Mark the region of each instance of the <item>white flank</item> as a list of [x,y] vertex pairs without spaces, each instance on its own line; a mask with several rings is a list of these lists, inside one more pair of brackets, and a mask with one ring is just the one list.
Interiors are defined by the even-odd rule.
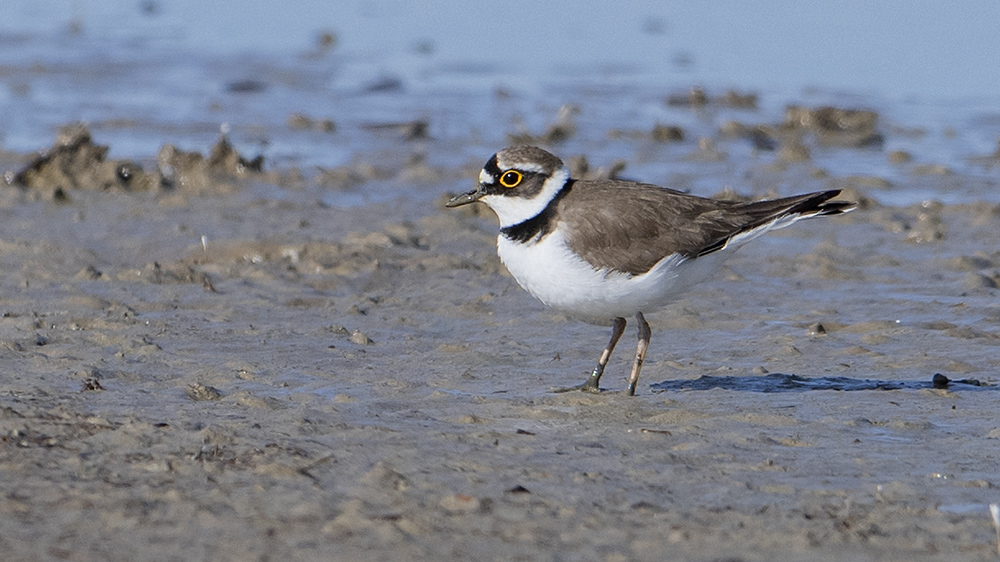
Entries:
[[710,277],[719,267],[730,252],[718,252],[693,260],[687,260],[676,254],[665,257],[645,274],[634,276],[622,273],[597,270],[570,250],[561,232],[557,229],[539,242],[526,244],[513,242],[501,235],[498,239],[498,253],[504,264],[522,287],[545,304],[569,315],[589,321],[602,323],[614,317],[629,317],[639,312],[652,312],[661,308],[694,285]]

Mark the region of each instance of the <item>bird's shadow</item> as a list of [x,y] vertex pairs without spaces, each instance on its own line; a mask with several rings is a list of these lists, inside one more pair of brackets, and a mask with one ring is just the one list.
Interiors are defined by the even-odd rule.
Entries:
[[990,385],[975,379],[952,380],[941,374],[936,374],[928,381],[911,381],[859,379],[839,376],[810,378],[792,374],[773,373],[759,376],[702,376],[696,379],[686,380],[670,380],[650,385],[652,391],[656,392],[686,390],[700,390],[721,389],[738,391],[767,393],[790,392],[801,392],[819,390],[859,391],[866,390],[897,390],[946,389],[951,391],[990,390],[1000,390],[1000,386]]

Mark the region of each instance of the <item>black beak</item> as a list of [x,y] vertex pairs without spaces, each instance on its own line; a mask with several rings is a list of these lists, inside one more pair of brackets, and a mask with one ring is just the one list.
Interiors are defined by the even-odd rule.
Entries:
[[475,190],[452,198],[446,203],[446,207],[457,207],[478,201],[482,197],[486,195],[485,184],[480,183]]

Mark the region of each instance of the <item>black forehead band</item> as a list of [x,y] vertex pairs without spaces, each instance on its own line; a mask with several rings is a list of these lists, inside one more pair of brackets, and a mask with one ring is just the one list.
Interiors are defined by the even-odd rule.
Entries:
[[[498,159],[495,153],[484,166],[484,170],[491,176],[495,178],[499,177],[503,171],[498,165]],[[518,170],[526,179],[544,175],[533,171]]]
[[484,167],[488,174],[489,174],[493,177],[497,177],[500,175],[501,171],[498,165],[498,159],[495,153],[488,161]]

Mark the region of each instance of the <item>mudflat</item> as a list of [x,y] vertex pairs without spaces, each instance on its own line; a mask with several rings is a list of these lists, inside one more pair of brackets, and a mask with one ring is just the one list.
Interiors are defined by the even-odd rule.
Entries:
[[[939,103],[937,94],[900,99],[821,89],[735,91],[672,81],[705,63],[668,34],[673,20],[648,19],[640,32],[679,71],[665,77],[630,61],[557,67],[541,79],[510,78],[512,64],[472,50],[459,61],[436,53],[422,26],[371,12],[356,29],[378,39],[394,26],[416,35],[370,50],[323,32],[307,53],[220,56],[211,47],[177,49],[194,17],[170,3],[142,2],[90,27],[52,6],[65,30],[52,32],[32,4],[23,29],[2,33],[0,189],[0,561],[534,560],[545,561],[994,561],[998,540],[988,506],[1000,503],[1000,386],[1000,218],[996,108],[988,98]],[[636,397],[623,395],[635,333],[630,325],[595,394],[551,392],[584,381],[608,338],[608,328],[576,322],[544,308],[516,285],[495,256],[496,220],[484,207],[444,209],[448,197],[471,189],[489,155],[514,143],[537,143],[566,160],[576,177],[633,179],[708,196],[754,199],[838,188],[860,208],[847,216],[804,222],[755,241],[737,253],[722,272],[649,319],[654,332]],[[952,60],[908,25],[900,50]],[[466,27],[480,32],[498,14],[493,6]],[[214,32],[247,34],[225,14]],[[622,19],[587,15],[589,23]]]
[[[349,185],[296,180],[294,171],[256,167],[223,140],[207,155],[161,152],[158,164],[128,169],[103,155],[85,128],[70,127],[44,156],[4,154],[9,184],[0,190],[0,549],[4,560],[920,560],[994,560],[997,546],[987,506],[998,500],[997,370],[1000,365],[1000,206],[990,203],[885,205],[865,180],[846,185],[793,165],[765,169],[768,181],[845,186],[862,208],[844,217],[798,224],[743,248],[720,275],[650,319],[654,336],[636,398],[611,390],[598,395],[548,391],[583,380],[604,343],[607,329],[574,322],[544,308],[516,286],[495,255],[496,222],[489,212],[444,209],[446,197],[473,184],[476,164],[432,169],[417,158],[382,167],[382,181],[422,193],[344,207],[326,203],[330,189],[364,191],[364,162],[354,165]],[[605,374],[604,387],[621,390],[628,370],[630,329]],[[917,178],[923,185],[977,183],[985,180],[944,174]]]

